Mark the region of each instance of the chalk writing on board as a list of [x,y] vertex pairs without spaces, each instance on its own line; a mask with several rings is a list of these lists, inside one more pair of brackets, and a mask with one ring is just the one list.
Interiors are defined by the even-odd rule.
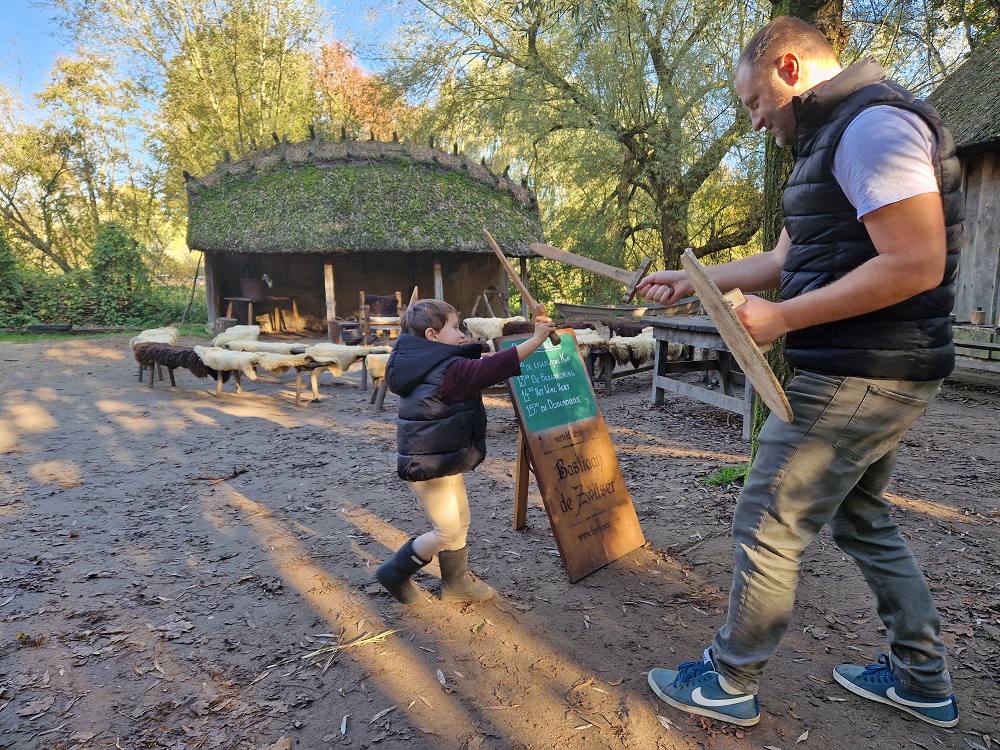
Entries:
[[[591,383],[572,337],[564,337],[558,346],[547,342],[521,363],[521,374],[510,381],[521,405],[528,432],[536,432],[562,426],[595,416],[598,412]],[[502,348],[514,346],[528,338],[507,339],[501,344]]]

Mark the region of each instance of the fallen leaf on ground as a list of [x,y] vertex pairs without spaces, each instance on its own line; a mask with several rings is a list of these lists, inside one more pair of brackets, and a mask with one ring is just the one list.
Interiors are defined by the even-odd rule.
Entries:
[[54,704],[56,698],[49,696],[29,702],[24,708],[18,711],[18,716],[29,716],[45,712]]

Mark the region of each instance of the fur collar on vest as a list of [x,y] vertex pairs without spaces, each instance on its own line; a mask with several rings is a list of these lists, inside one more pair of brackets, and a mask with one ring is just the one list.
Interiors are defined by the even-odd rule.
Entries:
[[868,57],[849,66],[831,79],[797,97],[793,97],[792,103],[800,145],[806,142],[815,132],[829,121],[837,107],[851,94],[866,86],[883,81],[886,77],[886,71],[874,58]]

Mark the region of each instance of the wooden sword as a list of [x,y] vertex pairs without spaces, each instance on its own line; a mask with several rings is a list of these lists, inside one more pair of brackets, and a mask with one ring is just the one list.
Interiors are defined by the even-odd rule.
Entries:
[[542,243],[533,243],[528,246],[536,254],[547,258],[557,260],[581,269],[590,271],[614,280],[626,286],[626,290],[622,299],[622,303],[629,303],[634,298],[637,285],[648,272],[652,262],[652,258],[644,258],[635,272],[622,269]]
[[[525,303],[535,316],[539,315],[547,316],[547,310],[545,305],[536,302],[493,238],[489,231],[484,229],[484,233],[490,245],[500,261],[505,270],[520,292]],[[559,345],[560,341],[560,337],[555,332],[551,332],[548,338],[555,345]]]

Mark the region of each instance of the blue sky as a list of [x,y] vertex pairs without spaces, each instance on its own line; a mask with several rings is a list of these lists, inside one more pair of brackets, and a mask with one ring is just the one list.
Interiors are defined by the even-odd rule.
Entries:
[[0,40],[4,47],[1,70],[3,83],[12,88],[20,77],[26,92],[38,91],[58,55],[72,51],[53,36],[54,28],[48,21],[46,13],[31,6],[31,0],[6,0],[2,38]]
[[[56,26],[49,21],[49,12],[33,7],[33,0],[3,0],[4,15],[0,39],[5,51],[0,60],[0,82],[13,89],[20,81],[25,98],[40,90],[58,55],[72,54],[73,48],[58,38]],[[368,30],[367,13],[364,9],[364,0],[320,0],[321,4],[333,11],[337,36],[346,40],[353,35],[364,36]],[[362,65],[369,70],[375,68],[371,61],[361,60]],[[387,14],[381,14],[379,26],[384,26]]]

